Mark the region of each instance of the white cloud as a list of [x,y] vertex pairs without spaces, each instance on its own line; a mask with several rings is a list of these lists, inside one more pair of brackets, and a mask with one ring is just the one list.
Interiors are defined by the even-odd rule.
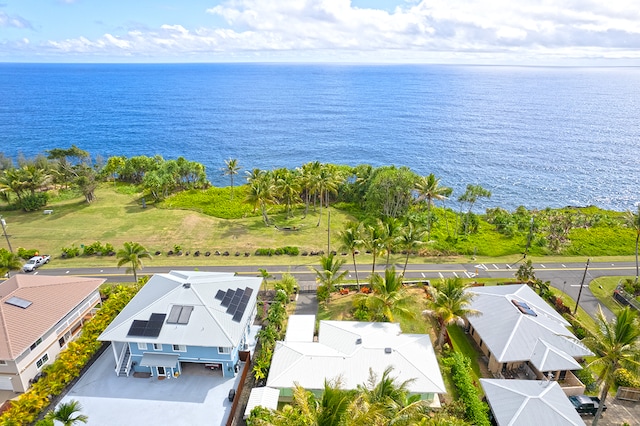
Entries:
[[31,23],[27,20],[17,15],[10,15],[0,10],[0,28],[6,27],[10,27],[24,29],[31,29],[32,27]]
[[[262,57],[327,60],[412,61],[467,58],[471,60],[496,58],[511,61],[557,60],[561,58],[640,58],[640,10],[633,1],[621,0],[600,1],[596,0],[433,0],[407,3],[390,12],[380,10],[352,7],[350,0],[229,0],[205,11],[223,19],[226,24],[216,28],[186,28],[178,23],[168,23],[154,30],[134,30],[117,35],[107,34],[93,41],[82,37],[46,43],[50,53],[113,55],[196,57],[202,59],[228,58],[257,55]],[[4,17],[0,12],[0,27]]]

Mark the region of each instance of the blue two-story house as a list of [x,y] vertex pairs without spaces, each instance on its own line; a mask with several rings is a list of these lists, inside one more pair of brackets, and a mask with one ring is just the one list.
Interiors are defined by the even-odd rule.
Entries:
[[229,273],[186,271],[172,271],[167,274],[155,274],[129,303],[100,336],[98,340],[111,342],[116,364],[115,372],[119,375],[128,375],[133,372],[149,373],[153,376],[179,377],[186,363],[201,364],[208,368],[219,371],[224,377],[233,377],[238,372],[239,352],[246,349],[251,325],[255,319],[257,296],[262,278],[254,277],[239,277]]

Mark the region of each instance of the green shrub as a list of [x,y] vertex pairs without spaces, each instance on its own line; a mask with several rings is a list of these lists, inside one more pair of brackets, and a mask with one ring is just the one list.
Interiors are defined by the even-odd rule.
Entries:
[[21,258],[27,260],[36,255],[39,253],[37,249],[32,249],[28,250],[21,247],[19,247],[17,251],[17,255]]
[[593,376],[592,371],[584,367],[580,370],[576,370],[575,373],[576,377],[585,385],[585,391],[588,393],[594,393],[597,389],[597,385],[596,380]]
[[71,247],[64,247],[61,249],[63,258],[71,258],[76,257],[80,255],[80,249],[73,244]]
[[87,246],[84,246],[83,251],[83,256],[89,256],[98,254],[99,255],[105,255],[116,250],[114,248],[110,243],[103,245],[98,241],[97,241],[92,244]]
[[38,193],[34,194],[30,194],[23,196],[20,202],[20,206],[23,210],[27,212],[31,211],[35,211],[47,205],[48,197],[46,193]]
[[164,208],[183,209],[197,211],[210,216],[226,219],[238,219],[260,215],[259,209],[254,210],[249,203],[244,202],[248,193],[248,185],[234,187],[233,199],[231,196],[230,187],[220,188],[216,187],[212,187],[205,190],[190,190],[181,192],[170,196],[160,203],[159,207]]
[[615,385],[619,386],[635,388],[640,388],[640,379],[635,375],[623,368],[620,368],[615,371],[614,376]]
[[465,415],[468,421],[477,426],[490,426],[488,415],[488,405],[480,400],[478,390],[474,384],[472,379],[470,361],[468,357],[458,352],[452,352],[450,356],[443,359],[443,363],[450,369],[452,376],[453,383],[458,391],[459,398],[465,406]]

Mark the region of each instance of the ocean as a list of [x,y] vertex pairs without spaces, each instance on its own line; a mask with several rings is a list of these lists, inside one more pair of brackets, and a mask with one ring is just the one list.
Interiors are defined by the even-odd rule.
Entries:
[[29,158],[50,149],[75,145],[91,153],[93,158],[120,155],[160,155],[167,159],[182,157],[203,163],[214,186],[229,185],[221,171],[227,158],[237,158],[242,170],[296,167],[310,161],[355,165],[359,164],[407,166],[421,175],[435,173],[444,185],[453,187],[455,200],[469,183],[480,184],[494,193],[481,207],[536,208],[595,205],[614,210],[632,209],[640,200],[640,68],[577,68],[405,65],[188,64],[0,64],[0,152],[14,159],[21,155]]

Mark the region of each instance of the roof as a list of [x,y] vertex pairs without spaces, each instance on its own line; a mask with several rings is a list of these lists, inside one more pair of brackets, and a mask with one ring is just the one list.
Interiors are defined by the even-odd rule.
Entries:
[[278,405],[279,391],[278,389],[267,387],[252,388],[244,413],[244,419],[246,419],[254,408],[259,406],[270,409],[276,410]]
[[481,384],[498,426],[516,425],[523,426],[553,425],[558,426],[584,426],[584,422],[556,381],[480,379]]
[[291,315],[288,320],[285,341],[294,342],[292,341],[305,342],[312,342],[313,340],[315,328],[315,315]]
[[[515,285],[476,287],[466,290],[476,294],[468,308],[479,311],[481,315],[467,317],[470,323],[494,356],[498,362],[510,362],[530,360],[536,362],[539,371],[553,371],[565,369],[570,364],[570,369],[579,369],[578,363],[566,362],[570,358],[582,357],[593,354],[566,328],[570,324],[528,286],[524,285]],[[516,305],[524,305],[530,309],[522,309]],[[526,314],[523,310],[534,314]]]
[[[99,337],[100,341],[140,342],[213,347],[236,347],[244,334],[246,324],[255,307],[258,290],[262,281],[260,277],[240,277],[230,273],[190,271],[172,271],[169,273],[155,274],[127,305]],[[246,306],[241,314],[228,313],[229,308],[221,296],[229,295],[238,290],[248,295]],[[144,335],[129,332],[135,320],[137,326],[153,318],[161,318],[155,331]],[[189,315],[180,316],[180,307],[187,307],[181,311]]]
[[296,383],[307,389],[323,389],[325,380],[340,379],[342,388],[355,389],[358,385],[367,384],[371,371],[379,378],[387,367],[393,367],[393,374],[400,383],[409,380],[408,388],[411,393],[446,393],[441,374],[429,336],[421,334],[402,334],[398,323],[355,322],[351,321],[321,321],[318,342],[295,342],[277,341],[267,382],[268,386],[278,388],[292,388]]
[[142,357],[140,364],[141,366],[156,367],[163,367],[170,368],[175,366],[180,355],[178,354],[155,353],[149,352],[145,352]]
[[[0,284],[0,359],[6,360],[15,359],[77,307],[88,297],[98,290],[104,279],[88,278],[73,276],[54,276],[17,274]],[[32,303],[25,308],[6,303],[10,298],[18,298]]]

